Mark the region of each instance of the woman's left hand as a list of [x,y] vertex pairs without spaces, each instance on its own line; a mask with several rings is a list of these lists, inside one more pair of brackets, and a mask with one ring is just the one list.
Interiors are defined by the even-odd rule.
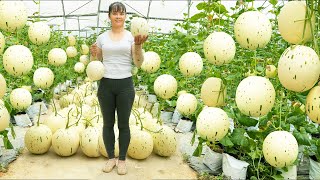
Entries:
[[142,45],[148,38],[148,36],[147,36],[138,35],[134,37],[134,41],[135,45]]

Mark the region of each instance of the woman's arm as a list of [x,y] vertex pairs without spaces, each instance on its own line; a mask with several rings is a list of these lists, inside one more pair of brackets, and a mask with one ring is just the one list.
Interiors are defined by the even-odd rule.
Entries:
[[132,46],[132,51],[133,61],[136,67],[137,66],[139,68],[140,68],[144,60],[144,56],[142,50],[142,45],[138,45],[134,44]]
[[102,53],[102,48],[101,50],[98,46],[97,49],[97,58],[100,62],[101,61],[103,60]]
[[103,59],[102,56],[102,49],[98,47],[96,43],[94,44],[90,47],[90,51],[91,55],[90,56],[90,61],[91,59],[95,60],[96,57],[97,59],[97,60],[101,61]]
[[134,38],[134,44],[132,46],[132,51],[133,61],[136,67],[140,68],[144,60],[144,56],[142,50],[142,44],[147,40],[148,36],[143,36],[139,35],[135,37]]

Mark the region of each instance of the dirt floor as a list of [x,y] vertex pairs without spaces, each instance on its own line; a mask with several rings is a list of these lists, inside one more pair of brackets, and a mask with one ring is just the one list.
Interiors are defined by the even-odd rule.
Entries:
[[[115,168],[111,173],[105,173],[101,170],[106,160],[106,158],[102,156],[98,158],[90,158],[84,155],[79,148],[78,153],[70,157],[61,157],[55,154],[52,148],[45,155],[34,155],[29,153],[27,149],[24,149],[23,153],[13,162],[9,164],[8,171],[0,174],[0,179],[95,179],[99,180],[106,179],[130,179],[128,180],[139,179],[196,179],[197,175],[195,171],[190,168],[187,164],[183,162],[183,158],[178,147],[176,153],[172,156],[168,158],[164,158],[153,154],[144,160],[135,160],[128,157],[127,162],[128,174],[123,176],[118,175]],[[16,132],[20,134],[21,138],[28,128],[21,128],[17,127]],[[184,139],[182,134],[177,134],[177,139],[180,144]],[[20,142],[24,139],[20,138]]]

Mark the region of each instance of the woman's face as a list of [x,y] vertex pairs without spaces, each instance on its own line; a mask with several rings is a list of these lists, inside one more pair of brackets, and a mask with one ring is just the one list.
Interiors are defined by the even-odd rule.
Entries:
[[112,11],[109,17],[111,21],[112,26],[115,27],[123,27],[124,25],[124,21],[125,23],[126,16],[125,12],[118,11],[116,12],[117,11]]

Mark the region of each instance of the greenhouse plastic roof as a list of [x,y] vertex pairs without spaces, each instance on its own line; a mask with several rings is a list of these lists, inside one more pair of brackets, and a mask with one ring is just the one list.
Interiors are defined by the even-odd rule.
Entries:
[[[100,27],[108,27],[109,18],[107,14],[108,6],[116,0],[79,0],[75,1],[71,0],[23,0],[28,10],[28,14],[30,18],[39,16],[49,24],[54,26],[53,30],[60,30],[84,37],[88,36],[93,33],[99,33]],[[191,16],[199,12],[195,6],[199,3],[204,1],[202,0],[125,0],[117,0],[125,4],[128,14],[136,14],[148,18],[149,25],[152,27],[152,31],[162,33],[169,33],[176,23],[183,20],[184,16],[188,14],[188,7],[190,3],[189,16]],[[226,0],[221,2],[228,9],[235,6],[236,2],[235,0]],[[254,5],[258,6],[263,4],[270,5],[264,1],[256,1]],[[34,2],[41,2],[37,4]]]

